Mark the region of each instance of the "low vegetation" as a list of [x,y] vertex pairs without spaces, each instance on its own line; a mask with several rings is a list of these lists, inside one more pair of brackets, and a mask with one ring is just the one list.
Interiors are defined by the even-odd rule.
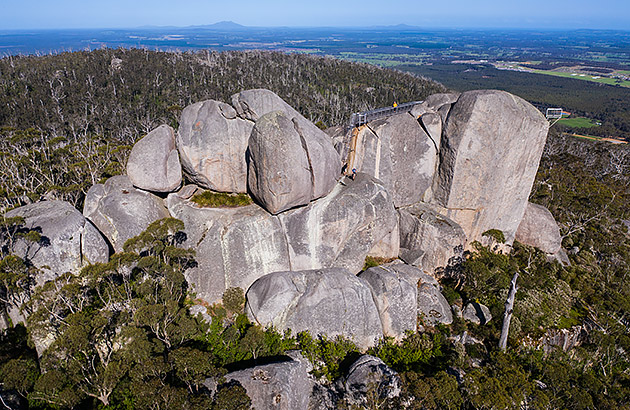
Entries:
[[190,200],[201,207],[218,208],[229,208],[245,206],[252,204],[253,202],[250,196],[246,194],[236,194],[224,193],[209,191],[204,191],[204,192],[195,194]]

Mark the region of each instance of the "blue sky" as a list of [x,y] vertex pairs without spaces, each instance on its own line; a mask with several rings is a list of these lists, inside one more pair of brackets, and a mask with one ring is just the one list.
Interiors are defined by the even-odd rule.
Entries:
[[630,29],[630,0],[566,0],[562,2],[544,0],[397,0],[361,0],[344,1],[340,0],[243,0],[100,0],[0,0],[0,29],[73,28],[103,28],[136,27],[146,25],[166,25],[181,26],[209,24],[229,19],[242,25],[256,26],[359,26],[405,24],[427,27],[533,28],[567,28]]

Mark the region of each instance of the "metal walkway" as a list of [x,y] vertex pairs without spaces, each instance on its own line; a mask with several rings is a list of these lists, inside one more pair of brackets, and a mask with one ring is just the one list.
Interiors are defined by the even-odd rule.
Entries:
[[401,113],[408,112],[415,106],[423,102],[424,101],[414,101],[412,102],[404,103],[394,107],[388,107],[352,114],[350,120],[349,129],[355,128],[359,126],[364,125],[371,121],[382,118]]

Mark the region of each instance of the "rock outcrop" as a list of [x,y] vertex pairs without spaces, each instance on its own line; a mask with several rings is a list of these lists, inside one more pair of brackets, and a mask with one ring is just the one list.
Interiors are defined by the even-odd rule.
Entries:
[[407,112],[380,120],[373,121],[360,128],[351,148],[348,168],[355,168],[359,172],[366,173],[382,181],[392,197],[395,207],[413,204],[422,200],[425,192],[431,185],[436,166],[437,156],[437,149],[435,144],[415,118]]
[[305,121],[299,121],[296,116],[291,117],[283,111],[273,111],[258,118],[250,136],[248,145],[249,161],[248,188],[253,195],[269,213],[275,214],[297,206],[304,205],[329,193],[334,186],[341,169],[341,163],[329,137],[315,126]]
[[173,192],[182,184],[182,172],[178,153],[175,142],[175,131],[167,125],[162,125],[149,133],[134,145],[129,157],[127,165],[127,174],[132,184],[136,187],[144,190],[156,192]]
[[502,91],[482,90],[465,92],[459,97],[450,110],[442,135],[439,171],[434,181],[432,201],[445,208],[445,215],[457,222],[464,230],[469,241],[480,240],[482,233],[490,229],[498,229],[504,232],[508,244],[512,242],[524,212],[546,139],[548,124],[543,115],[530,104],[518,97]]
[[396,215],[390,196],[383,184],[367,175],[359,173],[354,180],[347,178],[338,183],[330,194],[304,207],[281,213],[279,218],[286,233],[292,270],[316,269],[326,267],[342,267],[356,274],[361,270],[366,256],[376,243],[394,230],[397,222]]
[[124,243],[129,239],[142,233],[152,222],[170,216],[161,199],[147,192],[136,189],[132,184],[127,176],[115,176],[110,178],[103,184],[97,184],[91,187],[86,196],[83,212],[84,216],[90,220],[109,241],[116,252],[122,251]]
[[237,381],[246,389],[248,395],[252,401],[252,407],[258,410],[284,410],[307,409],[313,388],[315,384],[314,380],[309,376],[312,366],[308,360],[304,358],[299,351],[292,351],[287,354],[286,360],[232,372],[225,375],[226,382]]
[[378,339],[383,337],[383,330],[370,287],[361,279],[344,269],[338,268],[316,270],[277,272],[262,277],[252,284],[246,295],[246,311],[251,320],[263,326],[272,326],[281,331],[291,328],[294,333],[309,330],[313,335],[325,334],[331,337],[340,335],[352,340],[359,346],[365,348],[373,345]]
[[376,400],[383,400],[392,399],[399,396],[401,392],[401,381],[397,372],[390,368],[379,358],[369,355],[363,355],[356,360],[350,367],[346,376],[337,382],[339,390],[343,392],[343,397],[348,405],[364,409],[367,403],[367,398],[369,393],[373,394]]
[[228,104],[210,100],[193,104],[185,108],[182,113],[177,138],[177,145],[181,158],[183,169],[192,181],[201,186],[215,191],[243,193],[247,191],[247,174],[246,153],[249,137],[254,124],[250,121],[238,117],[236,110]]
[[398,210],[399,218],[400,242],[400,258],[407,263],[418,267],[427,272],[434,274],[437,269],[448,266],[451,262],[455,262],[461,259],[467,242],[465,233],[459,225],[450,219],[438,213],[434,206],[427,204],[419,203]]
[[358,275],[371,287],[382,325],[384,335],[392,337],[399,340],[404,337],[406,331],[415,331],[418,317],[417,308],[417,287],[414,280],[399,272],[386,266],[378,266],[366,270]]
[[516,232],[515,239],[522,243],[538,248],[548,254],[556,254],[561,248],[561,242],[562,240],[559,229],[553,216],[545,207],[528,202],[526,207],[525,212]]
[[489,322],[493,318],[488,307],[482,304],[475,302],[471,302],[466,305],[463,310],[462,314],[464,319],[478,325],[483,325]]
[[230,287],[239,287],[245,290],[258,278],[269,273],[291,269],[287,242],[283,228],[278,219],[256,205],[236,208],[200,208],[195,204],[182,198],[177,194],[171,194],[167,199],[168,208],[172,216],[183,221],[187,237],[182,246],[195,248],[198,266],[187,270],[185,274],[188,282],[192,284],[197,297],[209,303],[220,302],[223,292]]
[[42,270],[42,274],[37,277],[36,281],[38,286],[67,272],[78,273],[83,266],[92,263],[106,263],[110,252],[107,243],[95,227],[77,210],[69,203],[61,201],[44,201],[31,204],[18,208],[6,213],[6,218],[23,217],[25,227],[39,233],[42,239],[36,244],[19,238],[13,246],[16,254],[21,257],[27,257],[34,265]]

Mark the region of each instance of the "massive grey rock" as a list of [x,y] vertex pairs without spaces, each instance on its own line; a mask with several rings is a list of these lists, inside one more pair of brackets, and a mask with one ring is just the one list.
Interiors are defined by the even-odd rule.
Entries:
[[373,121],[360,129],[351,145],[354,151],[350,154],[349,169],[356,168],[358,172],[363,172],[383,181],[391,195],[395,206],[399,207],[418,202],[423,199],[425,192],[431,185],[436,168],[437,154],[436,145],[413,116],[408,113],[405,113]]
[[135,144],[132,149],[127,164],[127,174],[132,184],[140,189],[157,192],[171,192],[175,190],[181,185],[182,179],[181,167],[175,141],[175,134],[172,128],[167,125],[162,125],[149,133]]
[[528,202],[526,207],[525,212],[516,232],[515,239],[522,243],[535,247],[549,254],[554,254],[561,250],[561,237],[559,229],[552,214],[543,206]]
[[190,179],[200,186],[217,191],[245,193],[247,189],[247,174],[246,153],[248,141],[253,126],[253,122],[238,117],[235,109],[227,104],[210,100],[193,104],[185,108],[182,113],[177,138],[177,144],[183,167]]
[[252,407],[257,410],[289,410],[308,409],[309,401],[315,383],[309,373],[312,369],[311,363],[296,350],[288,353],[285,361],[268,364],[229,373],[224,376],[227,383],[233,380],[239,382],[246,390],[252,401]]
[[324,267],[343,267],[357,274],[362,268],[366,256],[376,243],[392,231],[397,223],[396,214],[389,195],[382,183],[365,174],[359,173],[354,181],[347,178],[338,183],[331,193],[325,197],[313,202],[307,206],[282,213],[279,217],[287,237],[292,270],[316,269]]
[[42,274],[36,278],[37,283],[41,285],[46,281],[51,280],[67,272],[78,273],[83,266],[92,263],[105,263],[108,259],[109,251],[107,243],[95,227],[77,210],[69,203],[61,201],[43,201],[17,208],[6,213],[7,218],[20,216],[24,218],[26,228],[33,229],[41,234],[42,240],[38,243],[28,242],[19,238],[14,245],[14,250],[17,255],[23,257],[28,257],[33,264],[42,270]]
[[277,272],[262,277],[252,284],[246,295],[246,311],[251,320],[264,326],[273,326],[280,331],[291,329],[295,333],[307,330],[314,334],[325,334],[331,337],[340,335],[350,339],[362,348],[372,346],[384,333],[370,287],[361,279],[344,269],[338,268],[316,270]]
[[291,269],[285,234],[278,219],[256,205],[236,208],[200,208],[195,204],[182,198],[177,194],[171,194],[167,199],[168,208],[172,215],[184,222],[187,239],[183,246],[195,248],[198,266],[187,270],[185,276],[189,283],[193,284],[197,297],[209,303],[220,302],[223,292],[229,287],[239,287],[245,290],[259,277],[272,272]]
[[400,258],[407,263],[419,267],[425,271],[434,274],[437,269],[449,266],[450,262],[454,263],[463,257],[463,252],[466,245],[466,235],[460,226],[449,218],[439,214],[435,208],[428,204],[419,203],[399,209],[400,251]]
[[312,124],[298,121],[296,117],[291,117],[282,111],[273,111],[264,115],[257,120],[249,140],[249,163],[248,186],[253,196],[270,212],[275,214],[294,207],[306,204],[329,193],[335,184],[341,170],[341,163],[329,137]]
[[469,241],[480,240],[482,233],[490,229],[498,229],[504,232],[507,243],[512,242],[524,212],[546,139],[548,124],[544,117],[535,107],[518,97],[502,91],[490,90],[464,92],[450,110],[442,136],[439,171],[433,186],[433,201],[446,209],[446,214],[463,228]]
[[463,310],[462,313],[464,319],[471,322],[479,325],[483,325],[489,322],[493,318],[488,307],[482,304],[475,302],[471,302],[466,305]]
[[122,251],[124,243],[129,239],[143,232],[152,222],[170,216],[161,199],[150,193],[136,189],[131,183],[127,176],[115,176],[110,178],[103,184],[97,184],[91,187],[86,196],[83,212],[84,216],[89,219],[110,242],[116,252]]
[[394,264],[389,267],[395,270],[401,274],[413,279],[417,287],[417,315],[425,325],[434,326],[439,323],[446,324],[451,324],[453,320],[452,313],[448,302],[441,292],[439,284],[435,278],[423,272],[419,269],[415,267],[403,264]]
[[417,322],[417,288],[416,283],[413,279],[387,266],[378,266],[366,270],[358,275],[361,279],[365,280],[372,290],[383,328],[384,335],[393,337],[399,340],[403,338],[408,330],[415,331]]
[[377,401],[383,401],[388,399],[392,399],[399,396],[401,392],[401,380],[397,372],[390,368],[379,358],[369,355],[363,355],[356,360],[350,367],[346,376],[337,382],[339,390],[345,394],[343,396],[348,404],[362,408],[368,403],[368,393],[374,394]]

